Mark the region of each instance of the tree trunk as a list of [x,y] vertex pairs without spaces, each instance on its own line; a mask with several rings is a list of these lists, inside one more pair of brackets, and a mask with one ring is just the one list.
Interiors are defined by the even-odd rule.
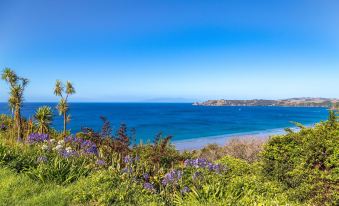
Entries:
[[63,133],[65,137],[66,135],[66,126],[67,116],[65,111],[64,113],[64,130]]
[[22,141],[22,129],[21,120],[21,116],[20,112],[21,114],[20,108],[17,107],[15,111],[15,118],[17,133],[17,141]]

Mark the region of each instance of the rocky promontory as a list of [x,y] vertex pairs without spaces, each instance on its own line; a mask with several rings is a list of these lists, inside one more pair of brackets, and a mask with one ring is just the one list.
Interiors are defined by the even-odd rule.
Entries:
[[331,108],[334,107],[339,104],[339,99],[331,98],[288,98],[290,99],[272,100],[261,99],[243,100],[228,100],[224,99],[216,100],[210,100],[203,102],[197,102],[193,103],[193,105],[198,106],[285,106],[306,107],[327,107]]

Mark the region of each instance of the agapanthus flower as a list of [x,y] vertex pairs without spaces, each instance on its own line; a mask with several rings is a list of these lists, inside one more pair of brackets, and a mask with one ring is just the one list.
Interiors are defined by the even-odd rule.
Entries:
[[43,156],[41,156],[37,158],[37,162],[40,163],[46,163],[48,161],[47,157]]
[[182,193],[183,195],[190,192],[191,191],[189,187],[185,186],[181,191],[181,195]]
[[155,189],[153,185],[151,183],[147,182],[143,184],[144,189],[151,191],[154,191]]
[[145,181],[149,181],[150,177],[151,176],[147,173],[145,173],[144,172],[143,177]]
[[135,156],[134,159],[132,156],[128,155],[127,154],[124,158],[124,163],[129,164],[131,164],[139,161],[140,159],[140,157],[139,156]]
[[72,145],[72,147],[77,148],[83,153],[81,154],[88,154],[93,155],[91,154],[98,155],[98,151],[97,147],[95,143],[89,140],[85,140],[81,138],[78,138],[74,136],[70,135],[70,136],[64,138],[64,142],[67,144]]
[[202,177],[202,173],[200,172],[194,172],[192,176],[192,179],[195,180],[200,179]]
[[210,169],[208,170],[213,171],[219,173],[223,170],[225,169],[222,165],[218,164],[214,164],[210,162],[205,159],[201,158],[196,158],[198,159],[189,159],[185,160],[184,164],[186,168],[187,167],[202,168]]
[[103,160],[98,160],[97,159],[96,164],[100,166],[105,166],[106,164],[107,163]]
[[124,157],[124,163],[126,163],[127,164],[132,162],[133,160],[134,159],[130,156],[128,155]]
[[223,170],[224,170],[223,166],[219,164],[216,164],[212,165],[213,166],[209,169],[212,171],[217,172],[215,173],[219,173]]
[[189,159],[185,160],[184,164],[186,168],[187,167],[203,168],[205,168],[209,163],[206,159],[202,158],[198,158],[196,159]]
[[49,139],[49,135],[47,134],[45,134],[33,133],[29,135],[28,138],[28,143],[31,144],[40,143],[48,140]]
[[97,155],[98,153],[97,146],[95,145],[96,144],[91,142],[90,144],[87,144],[87,147],[83,147],[81,148],[84,152],[84,153],[88,154],[92,154]]
[[62,157],[66,158],[74,156],[78,155],[77,154],[77,152],[72,150],[70,151],[65,150],[67,149],[62,149],[58,151],[60,152],[59,153]]
[[122,169],[122,173],[127,173],[129,174],[133,173],[133,169],[130,167],[126,167]]
[[169,185],[173,185],[177,184],[180,179],[181,179],[182,175],[182,171],[178,170],[173,170],[165,174],[164,179],[163,177],[162,183],[164,186]]
[[6,125],[2,123],[0,127],[1,132],[2,131],[4,131],[8,128],[7,127]]

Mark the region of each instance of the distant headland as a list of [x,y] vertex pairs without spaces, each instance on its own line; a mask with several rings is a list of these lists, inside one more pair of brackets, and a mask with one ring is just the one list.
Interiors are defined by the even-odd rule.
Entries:
[[303,97],[301,98],[293,98],[277,100],[254,99],[252,100],[227,100],[223,99],[217,100],[210,100],[202,102],[197,102],[193,103],[193,105],[198,106],[279,106],[302,107],[325,107],[332,108],[334,109],[339,107],[339,99],[333,98],[317,98]]

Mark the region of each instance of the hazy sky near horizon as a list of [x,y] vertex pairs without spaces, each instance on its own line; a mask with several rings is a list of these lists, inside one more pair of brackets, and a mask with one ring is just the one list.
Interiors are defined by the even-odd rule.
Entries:
[[[339,0],[239,0],[227,1],[207,0],[134,0],[107,1],[101,0],[57,0],[0,0],[0,68],[11,67],[20,75],[31,79],[25,97],[26,101],[57,101],[53,94],[53,87],[56,79],[72,81],[78,93],[70,99],[74,101],[104,102],[117,101],[129,102],[134,101],[192,101],[218,98],[239,99],[266,98],[271,99],[306,96],[315,97],[339,97]],[[0,101],[6,101],[8,90],[4,82],[0,82]]]

